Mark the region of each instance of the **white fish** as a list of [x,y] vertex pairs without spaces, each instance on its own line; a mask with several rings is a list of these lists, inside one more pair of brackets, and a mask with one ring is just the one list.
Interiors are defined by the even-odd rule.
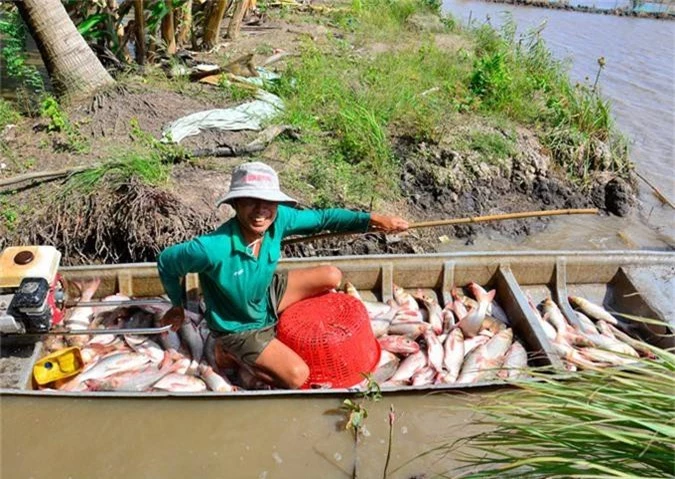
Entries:
[[441,382],[450,383],[455,382],[459,374],[464,358],[464,340],[462,331],[458,327],[450,332],[444,343],[444,353],[443,364],[448,373]]
[[418,352],[420,348],[419,344],[413,340],[403,335],[385,335],[377,339],[383,351],[388,351],[392,353],[403,354],[410,354]]
[[457,383],[474,383],[488,380],[496,375],[504,360],[505,355],[512,343],[513,337],[513,332],[511,328],[507,328],[496,335],[486,343],[476,348],[471,353],[467,355],[462,366],[460,374],[457,379]]
[[421,386],[433,384],[437,372],[432,366],[426,366],[418,371],[412,376],[411,380],[412,386]]
[[428,312],[428,321],[434,333],[438,335],[443,332],[443,311],[438,302],[435,298],[425,294],[419,289],[415,296],[415,297],[421,300]]
[[444,307],[442,311],[443,329],[443,333],[449,333],[455,325],[456,321],[455,315],[452,308],[452,303],[450,302]]
[[586,315],[579,311],[574,311],[575,314],[581,329],[582,333],[586,333],[597,334],[598,330],[594,324]]
[[616,327],[600,319],[597,324],[599,329],[604,333],[606,331],[610,332],[615,338],[633,347],[636,351],[640,352],[644,356],[650,358],[655,358],[656,356],[648,344],[645,343],[632,337],[626,333],[620,330]]
[[[74,307],[65,319],[64,324],[67,329],[74,330],[83,330],[90,329],[91,320],[94,312],[93,308],[89,306]],[[83,283],[74,283],[79,287],[81,294],[79,301],[86,302],[91,301],[101,282],[100,278],[95,278]],[[90,336],[86,335],[74,335],[70,336],[66,336],[66,342],[71,346],[81,347],[89,341]]]
[[379,362],[371,376],[373,380],[380,384],[381,384],[390,379],[394,374],[398,368],[401,360],[395,354],[385,350],[382,350]]
[[417,338],[430,328],[430,325],[427,323],[419,321],[411,321],[405,323],[401,322],[394,324],[393,321],[388,330],[388,335],[404,335],[413,340]]
[[515,340],[507,352],[501,370],[497,373],[500,378],[518,379],[528,376],[524,370],[528,367],[527,352],[522,344],[517,340]]
[[428,362],[427,356],[424,350],[420,350],[420,351],[409,356],[402,361],[399,367],[389,381],[408,381],[417,372],[426,366],[427,366]]
[[394,284],[393,288],[393,292],[394,298],[399,305],[406,309],[416,311],[420,309],[418,304],[414,297],[403,288]]
[[204,344],[197,327],[192,321],[184,321],[179,330],[178,333],[182,343],[187,345],[193,360],[199,362],[202,360],[204,349]]
[[476,336],[480,330],[483,321],[486,315],[487,309],[496,294],[496,290],[493,290],[488,293],[481,287],[473,282],[468,285],[478,300],[478,307],[473,309],[459,321],[458,325],[462,330],[465,337],[468,338]]
[[490,340],[489,336],[479,334],[479,335],[472,338],[464,338],[464,358],[476,348],[486,343]]
[[431,330],[427,330],[424,334],[424,338],[427,345],[427,355],[429,364],[438,372],[441,372],[443,368],[444,351],[443,347],[435,333]]
[[[598,365],[581,355],[579,352],[566,342],[556,340],[551,343],[553,350],[562,360],[584,369],[596,369]],[[568,368],[568,370],[574,370],[577,368]]]
[[593,361],[605,363],[613,365],[627,365],[635,362],[635,359],[623,356],[607,350],[603,349],[585,347],[579,349],[580,354],[586,358]]
[[542,308],[545,314],[544,314],[543,318],[551,323],[555,328],[558,334],[565,334],[568,330],[570,326],[569,324],[556,304],[552,300],[549,296],[542,302]]
[[618,323],[617,319],[613,316],[601,306],[591,302],[582,297],[574,296],[569,296],[569,300],[572,305],[579,308],[590,317],[599,320],[603,320],[613,325],[617,325]]
[[207,390],[207,384],[201,379],[196,377],[183,374],[173,373],[168,374],[152,385],[152,390],[162,390],[174,392],[203,392]]

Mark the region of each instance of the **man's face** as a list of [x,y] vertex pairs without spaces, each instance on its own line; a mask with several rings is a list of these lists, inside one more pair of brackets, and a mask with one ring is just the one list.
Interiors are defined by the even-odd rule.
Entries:
[[254,198],[238,198],[234,203],[236,214],[243,231],[256,236],[262,236],[266,230],[270,227],[276,218],[278,203]]

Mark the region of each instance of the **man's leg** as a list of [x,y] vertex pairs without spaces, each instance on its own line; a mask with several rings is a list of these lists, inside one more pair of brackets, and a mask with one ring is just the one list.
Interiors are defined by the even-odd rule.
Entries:
[[276,310],[280,313],[289,306],[301,300],[326,292],[339,286],[342,279],[342,272],[336,267],[329,265],[316,266],[318,267],[296,269],[288,271],[288,280],[285,292]]
[[[342,279],[342,273],[337,267],[326,265],[309,268],[302,268],[289,271],[286,288],[282,298],[276,310],[280,313],[288,307],[296,302],[325,292],[338,287]],[[287,388],[298,388],[304,384],[309,375],[309,368],[302,358],[296,353],[277,339],[273,339],[256,359],[255,366],[275,378],[276,382]]]
[[274,378],[276,383],[284,388],[296,389],[302,386],[309,376],[309,368],[302,358],[287,346],[277,339],[272,339],[255,361],[255,366]]

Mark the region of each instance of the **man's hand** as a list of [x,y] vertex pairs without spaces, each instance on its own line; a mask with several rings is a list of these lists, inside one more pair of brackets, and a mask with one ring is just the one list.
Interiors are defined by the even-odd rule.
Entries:
[[171,325],[171,331],[177,332],[180,328],[183,323],[185,316],[184,308],[181,306],[174,306],[168,310],[160,320],[160,325],[162,326]]
[[399,232],[407,230],[409,226],[408,222],[404,219],[399,217],[382,215],[374,213],[371,213],[371,219],[370,224],[372,229],[377,231],[392,232]]

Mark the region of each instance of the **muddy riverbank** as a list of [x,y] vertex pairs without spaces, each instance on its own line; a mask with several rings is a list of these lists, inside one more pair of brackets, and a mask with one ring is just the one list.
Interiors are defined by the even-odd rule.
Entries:
[[481,0],[490,3],[495,3],[519,6],[535,7],[578,12],[585,13],[647,18],[651,18],[667,20],[675,20],[675,12],[669,2],[623,2],[626,4],[621,6],[620,2],[614,2],[613,7],[603,6],[598,6],[595,2],[591,5],[584,4],[583,1],[576,2],[548,0]]
[[[330,168],[329,153],[311,145],[316,133],[299,128],[296,135],[273,141],[264,151],[253,156],[229,158],[217,157],[195,158],[187,154],[197,148],[246,146],[257,132],[210,132],[189,138],[176,149],[166,149],[157,141],[168,124],[184,115],[212,108],[228,108],[243,101],[217,85],[167,77],[167,68],[148,69],[145,76],[118,74],[116,85],[83,102],[61,107],[72,128],[54,132],[51,118],[37,115],[25,117],[5,127],[0,135],[2,160],[1,180],[67,169],[107,164],[108,174],[90,188],[75,187],[64,175],[47,181],[30,178],[1,188],[0,247],[17,244],[53,244],[64,253],[62,264],[107,263],[154,261],[157,253],[167,246],[212,229],[233,214],[227,205],[217,209],[213,206],[227,188],[231,168],[238,163],[255,159],[268,162],[280,172],[284,188],[307,206],[325,206],[325,199],[317,203],[318,178],[313,168]],[[411,135],[408,120],[386,126],[392,164],[391,177],[375,177],[361,188],[373,190],[373,196],[362,195],[358,202],[335,186],[325,187],[332,206],[377,210],[402,215],[412,221],[561,208],[598,207],[604,215],[628,216],[635,209],[636,185],[629,169],[614,173],[608,166],[615,162],[609,141],[595,140],[579,150],[578,174],[584,174],[584,181],[575,180],[543,139],[543,132],[537,127],[491,117],[478,109],[478,99],[451,107],[442,124],[432,125],[433,134]],[[302,15],[293,18],[268,15],[263,26],[244,27],[242,39],[228,46],[227,59],[253,52],[256,65],[264,63],[277,47],[289,55],[273,67],[280,75],[293,74],[307,47],[307,39],[335,56],[334,38],[359,47],[351,54],[359,63],[401,48],[390,43],[354,36],[335,24],[309,21]],[[384,253],[421,253],[438,251],[444,237],[458,238],[468,244],[489,231],[513,241],[544,229],[550,220],[532,219],[418,231],[401,237],[361,236],[286,247],[287,256]],[[420,16],[403,30],[421,49],[428,48],[422,38],[430,38],[440,54],[473,56],[474,38],[438,23],[438,16]],[[149,157],[158,161],[166,181],[152,183],[133,175],[120,179],[110,162]],[[223,58],[212,52],[188,52],[191,63],[221,63]],[[374,192],[385,191],[391,183],[398,193],[385,198]],[[448,87],[439,91],[427,89],[417,95],[431,96],[453,90]],[[353,165],[340,163],[334,168],[364,168],[352,159]],[[329,129],[320,135],[334,135]]]

